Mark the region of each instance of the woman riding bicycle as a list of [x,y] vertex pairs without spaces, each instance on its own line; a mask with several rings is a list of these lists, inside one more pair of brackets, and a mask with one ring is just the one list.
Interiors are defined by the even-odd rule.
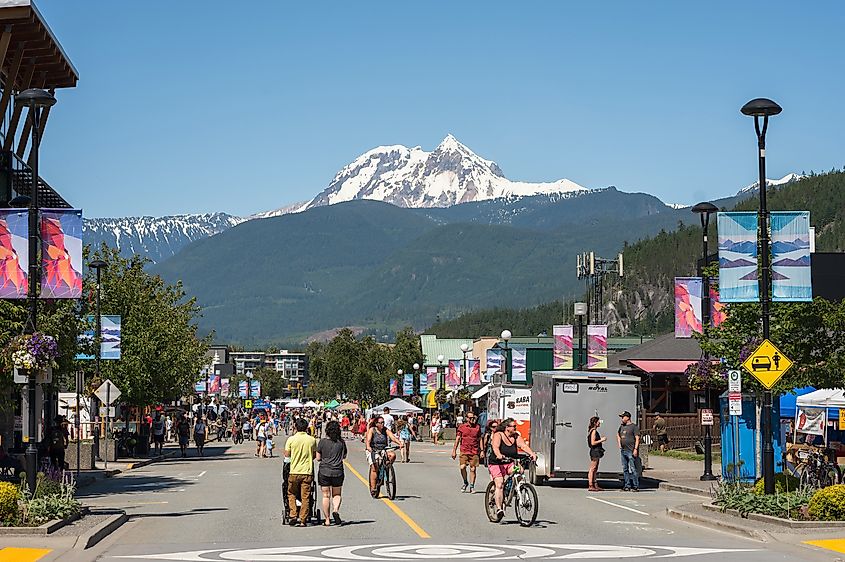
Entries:
[[377,486],[377,475],[379,461],[378,457],[385,454],[389,467],[395,460],[396,456],[393,451],[386,450],[390,441],[401,447],[401,442],[391,430],[385,428],[385,424],[383,416],[379,415],[373,417],[365,437],[366,456],[370,467],[370,492],[373,497],[377,497],[378,493]]
[[517,426],[516,421],[510,417],[499,423],[498,430],[491,437],[491,453],[488,459],[488,467],[491,477],[495,484],[495,501],[499,521],[504,515],[503,507],[504,499],[504,480],[512,473],[514,464],[513,459],[518,458],[520,450],[528,454],[532,460],[536,460],[536,454],[528,445],[516,430]]

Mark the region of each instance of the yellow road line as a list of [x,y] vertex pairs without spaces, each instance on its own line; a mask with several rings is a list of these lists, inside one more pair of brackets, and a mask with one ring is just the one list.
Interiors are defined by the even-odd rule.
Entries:
[[[404,522],[421,538],[427,539],[431,537],[426,531],[392,501],[389,498],[383,497],[378,498],[382,501]],[[355,476],[366,486],[369,492],[370,486],[369,482],[347,461],[343,462],[350,471]]]
[[40,559],[44,556],[52,551],[51,549],[21,548],[8,547],[0,549],[0,562],[34,562]]
[[816,546],[840,553],[845,553],[845,539],[826,539],[822,540],[803,541],[806,544]]

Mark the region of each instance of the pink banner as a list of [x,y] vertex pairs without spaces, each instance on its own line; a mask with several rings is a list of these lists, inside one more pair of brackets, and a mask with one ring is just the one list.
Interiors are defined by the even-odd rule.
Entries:
[[82,214],[80,210],[63,209],[41,210],[42,259],[41,298],[79,299],[82,295]]
[[447,390],[457,389],[461,383],[461,360],[450,360],[448,366],[445,379],[445,386]]
[[7,299],[19,299],[27,297],[28,281],[28,212],[19,210],[4,209],[0,211],[0,298]]
[[468,385],[482,385],[481,379],[480,362],[479,360],[469,360],[467,369],[468,373],[467,382]]
[[438,380],[439,378],[438,367],[426,367],[426,378],[427,376],[426,385],[428,392],[433,392],[437,390],[439,381]]
[[727,305],[720,302],[718,290],[715,286],[710,286],[710,294],[711,324],[714,328],[720,326],[725,320],[727,316]]
[[587,369],[606,369],[608,364],[607,361],[607,325],[589,325],[587,329],[588,358]]
[[574,369],[573,350],[573,325],[557,325],[553,327],[554,345],[553,369]]
[[674,281],[675,313],[675,338],[691,338],[693,332],[702,332],[702,279],[698,277],[676,277]]
[[399,384],[397,379],[390,379],[390,380],[389,386],[390,396],[399,396],[400,392],[399,391]]

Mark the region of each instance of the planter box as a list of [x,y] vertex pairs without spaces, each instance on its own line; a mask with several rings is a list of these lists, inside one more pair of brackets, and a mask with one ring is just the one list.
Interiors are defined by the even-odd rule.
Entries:
[[[90,470],[95,468],[93,461],[94,455],[94,446],[93,441],[82,441],[80,444],[80,456],[81,462],[78,467],[82,470]],[[68,464],[70,470],[76,470],[77,466],[77,442],[70,442],[65,452],[65,460]]]
[[[845,521],[819,521],[791,520],[767,515],[752,513],[747,514],[747,517],[743,517],[737,510],[728,509],[724,513],[732,516],[759,522],[772,524],[793,529],[845,529]],[[721,507],[710,503],[704,503],[703,506],[706,510],[722,514]]]
[[68,524],[78,520],[88,510],[83,507],[80,513],[64,519],[53,520],[36,527],[0,527],[0,536],[18,535],[19,536],[46,536],[54,532]]

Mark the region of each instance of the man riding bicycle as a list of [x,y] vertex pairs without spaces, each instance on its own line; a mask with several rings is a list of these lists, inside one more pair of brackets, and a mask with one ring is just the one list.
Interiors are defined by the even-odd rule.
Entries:
[[382,415],[374,417],[372,421],[365,437],[365,443],[367,459],[370,467],[370,473],[369,478],[371,495],[375,498],[378,494],[377,486],[378,466],[383,455],[386,455],[387,463],[389,467],[395,460],[396,456],[393,451],[386,450],[390,441],[394,442],[397,446],[401,446],[401,442],[392,431],[385,427],[385,421]]
[[504,501],[504,481],[513,471],[514,464],[513,459],[518,458],[520,450],[528,454],[535,461],[537,456],[517,431],[517,425],[515,419],[509,418],[499,424],[498,430],[491,437],[491,452],[488,461],[488,467],[491,477],[495,484],[495,500],[497,511],[497,516],[500,522],[504,515],[503,505]]

